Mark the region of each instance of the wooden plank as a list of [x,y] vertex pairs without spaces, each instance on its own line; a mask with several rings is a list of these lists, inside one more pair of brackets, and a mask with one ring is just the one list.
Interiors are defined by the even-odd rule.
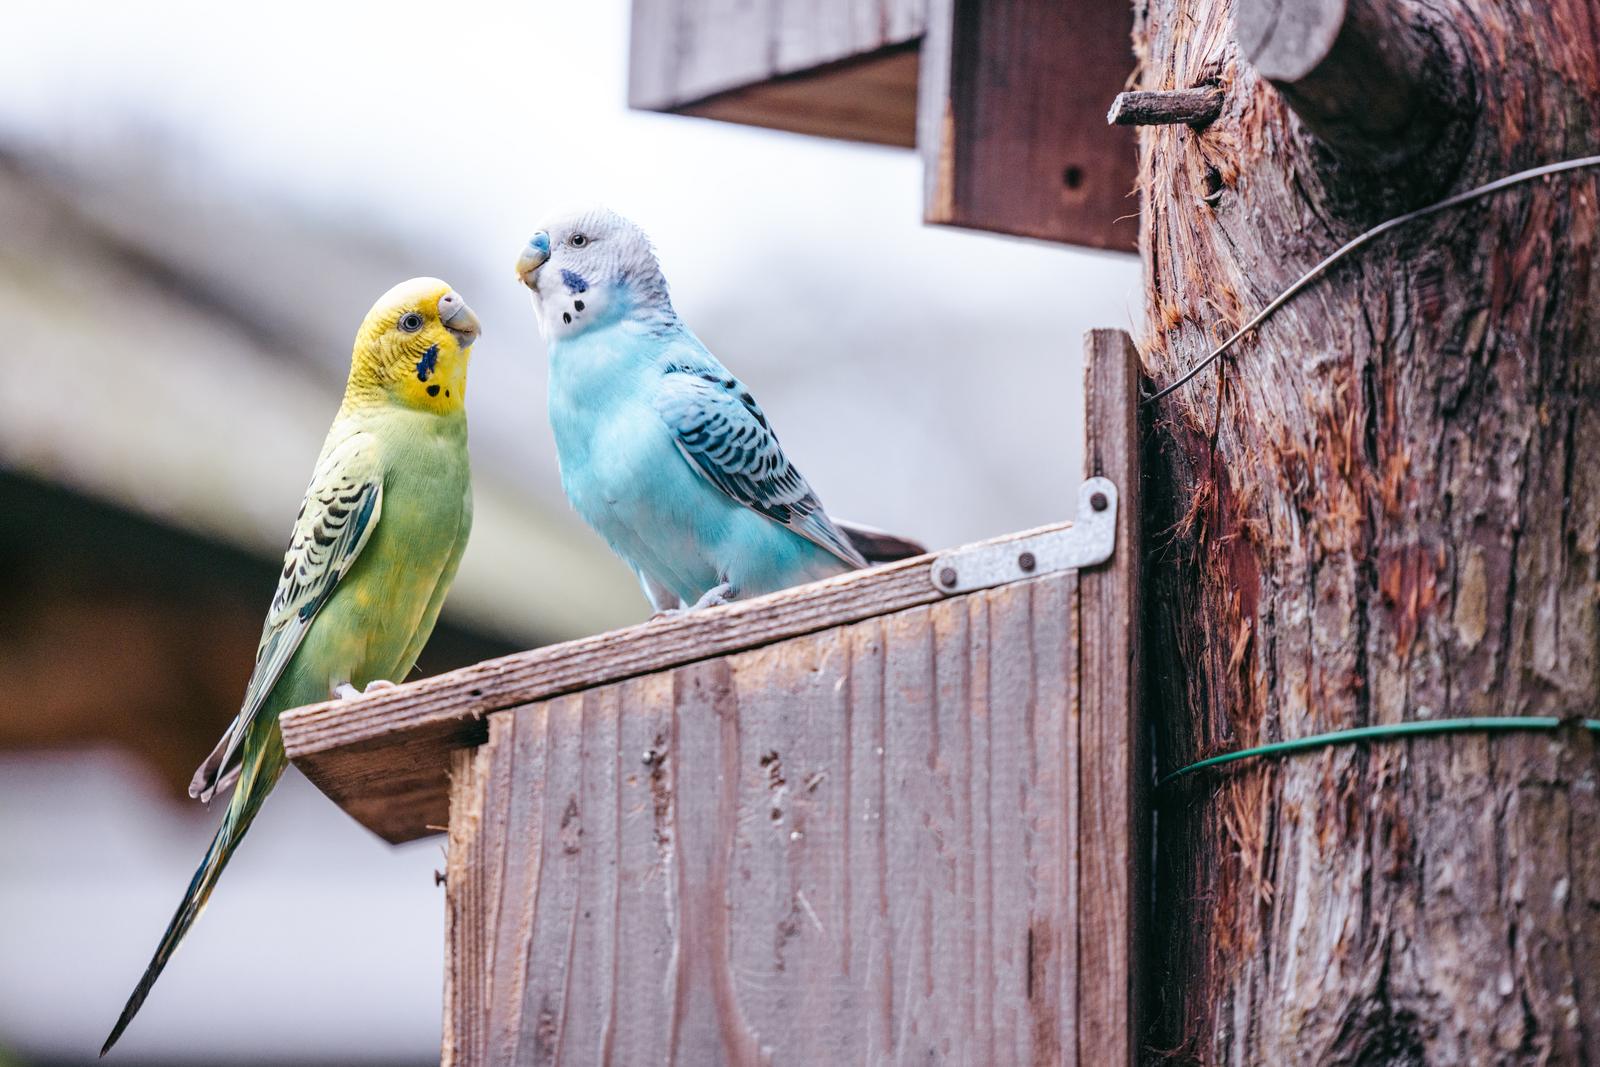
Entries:
[[451,947],[445,977],[445,1031],[441,1060],[445,1066],[488,1062],[487,1012],[483,1009],[491,997],[492,937],[498,925],[497,907],[502,896],[497,848],[507,831],[508,791],[490,786],[506,749],[504,738],[512,723],[507,718],[486,745],[474,750],[460,750],[452,754],[451,830],[446,871],[446,938]]
[[755,872],[732,898],[729,964],[736,976],[738,997],[765,1046],[796,1062],[849,1062],[852,1042],[862,1040],[862,1029],[882,1028],[877,1013],[869,1013],[858,1023],[846,1026],[861,985],[834,977],[852,973],[848,954],[852,943],[846,925],[853,881],[876,902],[871,863],[850,863],[852,822],[845,800],[853,795],[844,773],[854,764],[851,731],[840,725],[851,721],[851,642],[848,634],[837,631],[774,646],[763,655],[736,658],[730,675],[739,712],[738,812],[749,813],[733,839],[732,864],[736,870]]
[[[652,906],[665,892],[671,892],[672,804],[676,789],[677,764],[669,758],[673,748],[673,678],[666,672],[607,687],[617,693],[619,731],[616,868],[617,887],[609,920],[616,930],[615,955],[608,961],[597,959],[594,964],[601,981],[613,985],[611,1010],[603,1037],[601,1062],[628,1064],[658,1061],[664,1022],[638,1009],[661,995],[659,976],[668,968],[677,944],[675,931],[658,920]],[[562,1046],[574,1049],[573,1058],[578,1063],[584,1035],[574,1027]],[[597,921],[606,921],[603,911],[597,913]]]
[[1142,552],[1139,493],[1140,464],[1138,423],[1139,359],[1130,337],[1122,330],[1094,330],[1085,340],[1086,420],[1086,475],[1108,477],[1120,488],[1116,551],[1108,565],[1080,573],[1079,787],[1080,839],[1097,846],[1081,848],[1078,889],[1080,905],[1077,956],[1080,1063],[1131,1066],[1138,1062],[1143,978],[1138,968],[1147,879],[1148,840],[1145,795],[1149,775],[1145,725],[1139,713],[1139,577]]
[[[1030,724],[1038,801],[1030,826],[1038,854],[1035,913],[1044,917],[1050,900],[1061,900],[1057,923],[1035,920],[1027,945],[1030,1008],[1035,1031],[1035,1063],[1093,1063],[1078,1059],[1079,1002],[1077,945],[1080,937],[1079,853],[1085,843],[1081,828],[1080,653],[1079,574],[1071,581],[1036,587],[1031,605],[1035,689]],[[1059,819],[1054,818],[1047,798],[1059,794],[1064,806]],[[1054,716],[1049,709],[1066,707],[1066,716]]]
[[844,910],[823,926],[826,931],[837,928],[844,967],[846,994],[862,1005],[862,1020],[839,1034],[840,1043],[860,1049],[857,1059],[868,1063],[884,1060],[895,1039],[892,932],[895,928],[889,909],[895,902],[887,880],[889,843],[885,813],[894,795],[890,787],[884,695],[886,690],[886,636],[882,619],[851,627],[842,634],[849,653],[843,677],[847,701],[842,733],[849,738],[840,777],[843,789],[836,799],[847,820],[840,862],[849,880],[843,891]]
[[563,728],[582,739],[577,758],[579,778],[572,792],[562,802],[560,833],[564,860],[568,860],[570,885],[589,889],[573,899],[567,915],[572,928],[567,954],[564,1010],[574,1025],[562,1029],[546,1047],[555,1049],[555,1060],[577,1063],[604,1062],[616,1017],[626,1006],[617,999],[613,977],[620,953],[641,947],[623,942],[616,921],[620,881],[623,779],[632,774],[637,789],[639,771],[645,767],[639,754],[624,759],[621,687],[563,697],[567,707]]
[[1132,131],[1105,124],[1106,109],[1127,84],[1134,69],[1131,4],[1121,0],[930,0],[922,57],[917,140],[925,162],[925,215],[926,221],[1129,252],[1137,243],[1136,142]]
[[[1077,575],[1068,572],[918,607],[497,714],[475,778],[458,780],[457,796],[479,789],[451,838],[452,913],[499,923],[491,932],[452,918],[450,995],[446,1049],[475,1050],[450,1063],[546,1062],[808,1063],[1073,1063],[1074,826],[1073,724]],[[486,895],[475,910],[455,900],[458,889]]]
[[915,147],[919,66],[919,46],[914,42],[855,57],[796,74],[782,76],[732,89],[675,107],[673,113],[830,138],[908,148]]
[[478,1009],[486,1000],[480,983],[488,968],[481,948],[487,923],[480,908],[487,895],[479,883],[487,871],[482,852],[490,839],[484,837],[481,827],[483,788],[477,772],[488,748],[458,750],[452,754],[450,808],[450,832],[446,870],[446,944],[450,947],[445,968],[441,1067],[482,1061],[483,1046],[478,1024],[483,1015]]
[[[355,817],[388,841],[399,842],[442,831],[447,818],[449,752],[483,742],[485,714],[557,695],[785,639],[940,599],[930,577],[931,556],[922,556],[733,604],[487,661],[456,671],[346,701],[332,701],[286,713],[280,721],[287,752],[308,778]],[[1007,541],[1067,525],[1059,524],[994,540]]]
[[640,109],[690,114],[786,130],[910,147],[915,133],[917,46],[925,20],[925,0],[634,0],[630,52],[629,105]]

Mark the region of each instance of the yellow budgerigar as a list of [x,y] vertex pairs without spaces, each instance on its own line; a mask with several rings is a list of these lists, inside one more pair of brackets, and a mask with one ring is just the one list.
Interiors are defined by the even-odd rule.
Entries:
[[240,712],[191,782],[190,795],[206,800],[233,787],[221,825],[149,964],[102,1049],[102,1056],[118,1040],[212,892],[218,877],[287,765],[277,719],[287,709],[403,679],[432,631],[468,538],[472,514],[464,397],[469,350],[479,332],[477,319],[460,296],[437,278],[405,281],[385,294],[368,313],[357,335],[344,399],[327,437],[298,515]]

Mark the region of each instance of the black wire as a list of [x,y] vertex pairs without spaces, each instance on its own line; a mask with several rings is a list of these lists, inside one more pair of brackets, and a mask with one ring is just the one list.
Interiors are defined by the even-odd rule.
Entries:
[[1555,173],[1600,165],[1600,155],[1559,162],[1515,173],[1385,221],[1350,240],[1315,265],[1202,360],[1173,382],[1140,401],[1141,406],[1159,401],[1185,385],[1219,358],[1244,335],[1258,326],[1339,260],[1383,234],[1402,225],[1466,203],[1511,186]]

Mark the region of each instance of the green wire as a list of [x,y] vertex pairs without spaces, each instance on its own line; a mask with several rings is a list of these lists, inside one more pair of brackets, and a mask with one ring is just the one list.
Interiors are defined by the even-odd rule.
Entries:
[[[1158,780],[1156,787],[1161,788],[1181,777],[1206,768],[1255,757],[1280,756],[1307,750],[1369,740],[1408,736],[1472,732],[1496,732],[1554,730],[1567,720],[1551,716],[1459,718],[1415,721],[1347,729],[1230,752],[1198,761],[1166,775]],[[1585,719],[1580,721],[1584,728],[1600,735],[1600,719]]]

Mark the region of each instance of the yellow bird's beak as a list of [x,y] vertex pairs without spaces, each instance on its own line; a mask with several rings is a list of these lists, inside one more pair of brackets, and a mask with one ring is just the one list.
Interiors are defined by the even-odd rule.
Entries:
[[461,348],[465,349],[475,342],[481,331],[479,320],[462,298],[452,289],[438,300],[438,315],[441,323],[455,338]]
[[517,277],[531,289],[537,288],[537,272],[550,259],[551,253],[550,238],[547,232],[539,231],[523,248],[516,264]]

